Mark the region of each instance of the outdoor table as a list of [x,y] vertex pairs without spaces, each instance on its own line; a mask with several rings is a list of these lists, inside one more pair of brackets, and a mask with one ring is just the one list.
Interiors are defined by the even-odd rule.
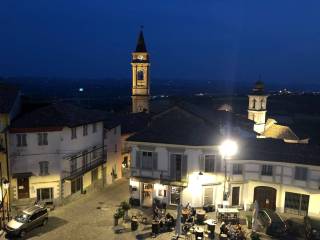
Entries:
[[217,211],[217,219],[225,222],[232,220],[230,221],[239,221],[239,216],[238,218],[239,212],[240,211],[236,208],[218,208]]
[[194,230],[195,236],[195,238],[198,239],[198,237],[201,237],[201,240],[203,238],[204,230],[202,227],[197,226],[197,228],[196,226]]
[[225,234],[221,234],[220,236],[220,240],[227,240],[228,238],[229,237]]
[[213,219],[209,219],[203,222],[207,224],[207,230],[208,230],[212,233],[216,232],[215,231],[215,229],[216,221]]
[[196,210],[196,214],[197,220],[199,224],[202,224],[205,219],[205,214],[207,213],[203,210],[201,209],[197,209],[199,210]]

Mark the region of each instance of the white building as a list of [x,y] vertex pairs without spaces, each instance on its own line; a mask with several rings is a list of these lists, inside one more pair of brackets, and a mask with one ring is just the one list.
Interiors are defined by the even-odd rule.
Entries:
[[83,192],[95,183],[97,185],[102,185],[106,183],[105,168],[106,157],[104,155],[104,139],[103,135],[104,129],[103,125],[104,113],[96,110],[88,110],[67,104],[53,104],[46,107],[40,108],[24,115],[13,121],[10,128],[9,141],[9,159],[11,178],[11,191],[13,199],[22,199],[39,200],[57,203],[75,193]]
[[[289,144],[281,140],[263,139],[255,139],[247,129],[246,122],[235,116],[226,115],[225,124],[220,121],[222,119],[219,112],[212,112],[211,117],[207,114],[203,114],[199,111],[174,108],[155,117],[150,126],[127,140],[132,149],[131,176],[130,183],[131,197],[143,205],[150,206],[155,197],[168,204],[176,205],[181,195],[183,205],[189,202],[193,207],[201,207],[208,204],[218,206],[223,204],[224,185],[228,196],[228,205],[244,207],[246,210],[256,199],[262,207],[274,209],[279,211],[302,215],[319,215],[320,189],[320,151],[319,147],[306,144]],[[239,153],[232,159],[222,160],[219,153],[218,149],[223,139],[231,137],[236,138],[239,145]],[[226,179],[224,173],[225,165],[227,170]]]

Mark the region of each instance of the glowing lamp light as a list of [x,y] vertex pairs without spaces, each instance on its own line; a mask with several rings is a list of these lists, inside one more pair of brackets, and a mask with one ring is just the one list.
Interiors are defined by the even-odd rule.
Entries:
[[9,181],[7,180],[3,180],[3,184],[2,182],[4,189],[6,189],[6,191],[9,187]]
[[85,90],[83,88],[79,88],[79,92],[83,92]]
[[219,148],[220,154],[224,157],[231,157],[238,153],[238,146],[236,142],[232,140],[228,139],[229,140],[226,140],[221,144]]

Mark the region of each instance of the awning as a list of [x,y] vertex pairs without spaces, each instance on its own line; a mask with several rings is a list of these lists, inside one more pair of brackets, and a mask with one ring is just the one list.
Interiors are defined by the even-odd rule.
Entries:
[[22,173],[13,173],[12,176],[14,178],[25,178],[35,175],[31,172],[24,172]]
[[134,181],[146,183],[155,183],[159,182],[159,180],[151,178],[145,177],[132,177],[130,178]]
[[161,180],[160,183],[164,185],[167,185],[179,187],[187,187],[188,185],[188,183],[186,182],[175,181],[165,180]]

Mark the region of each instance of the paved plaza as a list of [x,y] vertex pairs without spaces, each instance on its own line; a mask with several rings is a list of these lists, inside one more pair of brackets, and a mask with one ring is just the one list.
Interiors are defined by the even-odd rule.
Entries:
[[[130,224],[121,222],[119,223],[127,228],[123,233],[115,234],[113,230],[113,215],[120,202],[129,199],[128,180],[126,179],[120,179],[114,184],[107,187],[106,189],[81,196],[82,197],[64,206],[57,207],[54,211],[50,212],[48,225],[37,228],[27,234],[27,239],[63,240],[76,239],[102,239],[112,240],[147,239],[151,239],[151,225],[147,225],[139,224],[139,229],[133,233],[130,229]],[[129,215],[141,213],[145,216],[151,216],[152,214],[150,209],[137,208],[139,209],[131,209]],[[174,231],[167,233],[158,235],[157,239],[171,239],[174,235]],[[171,214],[175,216],[175,210],[168,210]],[[209,217],[215,217],[215,213],[209,213]],[[218,225],[216,228],[216,233],[218,233],[219,227]],[[265,236],[261,239],[270,239]]]

